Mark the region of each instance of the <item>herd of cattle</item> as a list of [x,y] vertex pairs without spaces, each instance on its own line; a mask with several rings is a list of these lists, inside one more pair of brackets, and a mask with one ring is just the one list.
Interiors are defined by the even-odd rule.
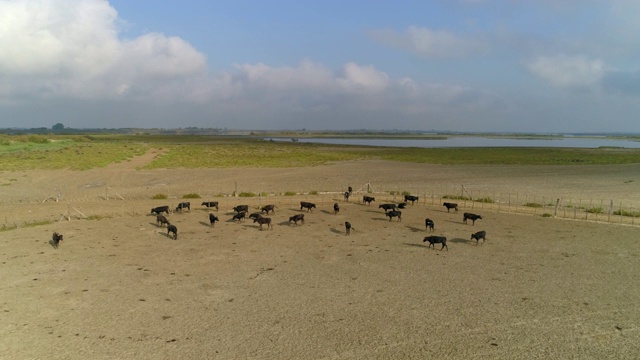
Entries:
[[[234,213],[230,221],[244,222],[247,217],[259,225],[261,231],[266,224],[267,229],[273,229],[272,219],[263,215],[275,214],[276,205],[271,204],[261,207],[259,212],[249,213],[249,205],[240,205],[233,207]],[[378,209],[383,209],[390,221],[395,218],[399,221],[403,220],[401,209],[405,209],[409,201],[413,205],[420,197],[405,194],[404,201],[398,204],[390,203],[380,204]],[[177,241],[178,231],[176,226],[170,223],[164,214],[168,215],[171,211],[170,206],[159,206],[151,209],[151,214],[156,214],[156,222],[159,227],[167,226],[167,235]],[[447,237],[432,235],[424,237],[423,242],[429,242],[429,247],[435,248],[435,244],[442,244],[441,250],[448,249]],[[463,223],[467,225],[469,219],[474,226],[476,220],[483,219],[480,215],[464,212],[463,217]],[[479,231],[471,235],[471,240],[476,240],[477,245],[486,241],[486,231]],[[305,214],[297,214],[289,217],[289,223],[298,226],[298,222],[305,224]],[[312,212],[316,208],[316,204],[310,202],[300,201],[300,211]],[[182,202],[175,208],[175,212],[190,211],[192,205],[188,202]],[[435,232],[435,224],[432,219],[426,218],[425,223],[426,231]],[[215,201],[208,201],[201,204],[207,208],[219,210],[219,203]],[[448,212],[452,210],[458,213],[458,203],[443,202]],[[364,195],[361,202],[370,206],[375,200],[373,196]],[[208,213],[210,227],[220,220],[215,214]],[[350,235],[351,230],[356,230],[348,220],[345,224],[345,235]],[[346,202],[353,193],[350,186],[348,191],[343,194]],[[339,204],[334,202],[333,209],[334,214],[338,214],[340,210]]]

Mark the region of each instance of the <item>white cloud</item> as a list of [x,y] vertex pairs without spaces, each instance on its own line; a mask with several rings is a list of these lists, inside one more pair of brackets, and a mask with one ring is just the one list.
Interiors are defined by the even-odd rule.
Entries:
[[409,26],[405,32],[401,33],[391,30],[383,30],[371,32],[374,38],[384,44],[409,50],[425,57],[432,58],[460,58],[472,54],[479,53],[483,53],[487,51],[487,44],[479,38],[461,36],[449,31],[441,30],[433,30],[425,27]]
[[597,59],[593,60],[583,56],[572,56],[560,55],[551,57],[541,56],[525,65],[532,73],[558,87],[585,88],[596,86],[605,74],[605,67],[602,61]]
[[25,1],[0,1],[0,72],[4,80],[0,80],[0,87],[4,98],[19,97],[74,97],[87,98],[133,96],[142,99],[161,97],[189,99],[194,93],[201,93],[203,89],[195,89],[185,92],[184,83],[194,83],[194,78],[206,74],[206,58],[183,39],[150,33],[128,41],[119,39],[116,24],[118,19],[117,12],[105,0],[29,0]]

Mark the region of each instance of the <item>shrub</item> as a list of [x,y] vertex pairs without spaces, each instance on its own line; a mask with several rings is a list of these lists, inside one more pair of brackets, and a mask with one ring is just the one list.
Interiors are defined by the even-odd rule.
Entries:
[[552,217],[553,215],[549,213],[546,213],[542,214],[542,217]]
[[403,196],[407,195],[411,195],[411,193],[407,191],[403,191],[402,194]]
[[441,198],[446,199],[463,200],[472,200],[472,198],[470,197],[458,195],[445,195]]
[[589,213],[596,214],[600,214],[604,213],[604,210],[600,207],[593,207],[595,208],[590,208],[586,210]]
[[198,199],[202,197],[199,194],[195,193],[190,193],[182,196],[183,199]]
[[310,195],[318,195],[318,191],[312,190],[314,191],[310,191],[309,194]]
[[640,211],[633,211],[619,210],[617,210],[612,212],[614,215],[618,215],[632,217],[640,217]]
[[52,221],[48,220],[40,220],[42,221],[25,222],[23,225],[23,227],[33,227],[43,225],[47,225],[52,223]]
[[294,196],[298,194],[295,192],[290,191],[286,191],[284,194],[284,196]]
[[12,225],[9,225],[3,224],[1,228],[0,226],[0,231],[4,231],[13,230],[17,229],[17,226],[15,224],[11,226]]
[[526,207],[539,208],[543,207],[543,205],[539,203],[536,203],[530,202],[523,205]]
[[155,195],[151,198],[153,199],[160,200],[164,200],[168,198],[169,197],[165,194],[162,194],[160,193]]
[[241,192],[237,195],[240,197],[256,197],[257,195],[255,193],[251,192]]

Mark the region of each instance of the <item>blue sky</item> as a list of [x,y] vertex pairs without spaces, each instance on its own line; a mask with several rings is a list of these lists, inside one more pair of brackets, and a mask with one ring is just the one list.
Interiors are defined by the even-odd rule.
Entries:
[[633,0],[531,0],[332,1],[196,1],[0,0],[0,127],[49,127],[58,122],[76,128],[150,127],[175,128],[188,126],[239,129],[380,129],[512,132],[640,132],[640,24],[635,20],[640,14],[640,2]]

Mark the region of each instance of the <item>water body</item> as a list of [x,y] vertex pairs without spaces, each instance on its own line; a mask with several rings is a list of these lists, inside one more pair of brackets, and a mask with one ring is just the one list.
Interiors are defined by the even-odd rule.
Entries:
[[[569,137],[546,139],[532,139],[500,138],[478,137],[468,136],[470,137],[449,137],[445,139],[436,140],[430,139],[373,139],[351,138],[298,138],[297,142],[348,145],[354,145],[384,147],[413,147],[430,148],[483,147],[547,147],[570,148],[591,148],[608,147],[631,148],[640,148],[640,141],[626,140],[620,140],[605,138]],[[291,141],[291,138],[275,138],[264,140],[285,141]]]

